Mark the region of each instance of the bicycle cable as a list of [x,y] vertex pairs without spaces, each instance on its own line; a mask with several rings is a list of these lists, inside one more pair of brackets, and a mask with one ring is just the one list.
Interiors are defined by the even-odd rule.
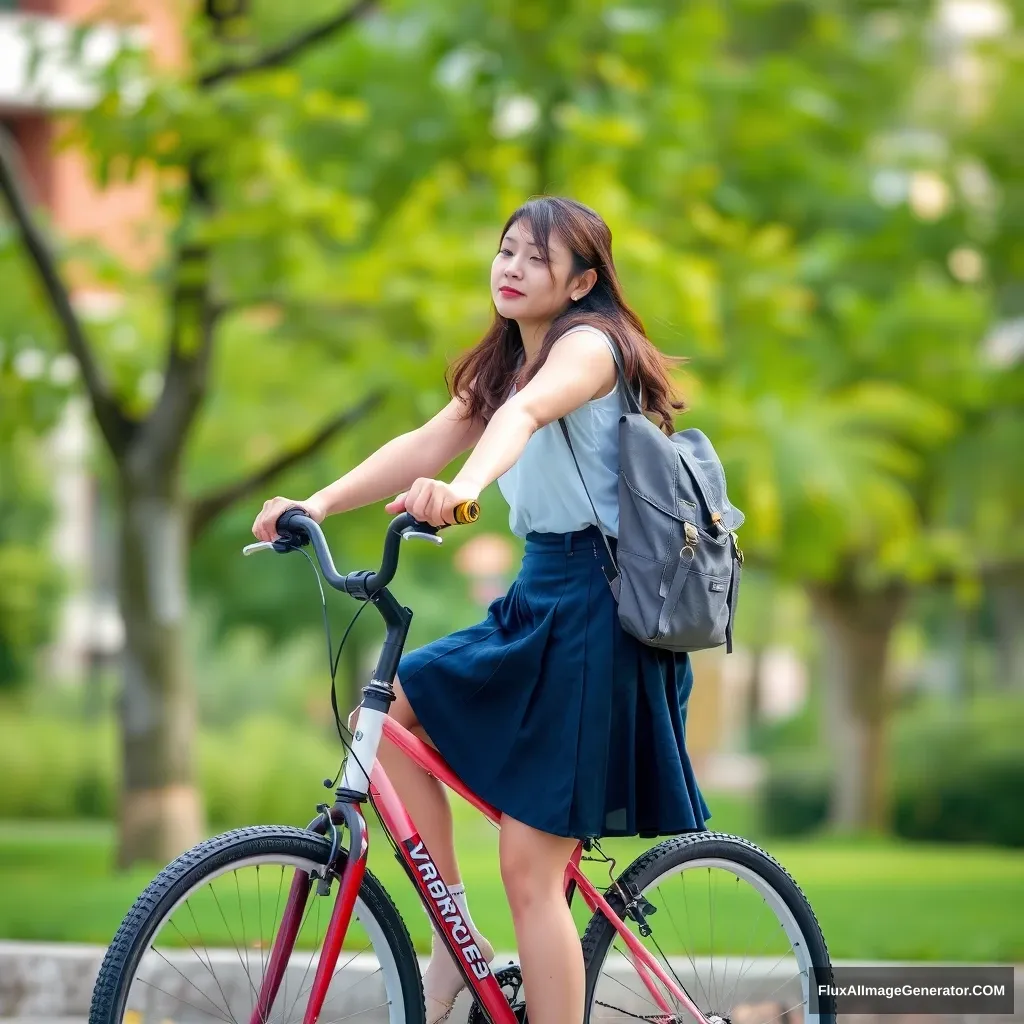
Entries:
[[333,780],[325,777],[323,784],[325,788],[333,788],[341,777],[344,769],[347,756],[351,755],[368,780],[370,774],[356,755],[351,742],[347,735],[348,731],[342,723],[337,701],[336,686],[336,675],[342,650],[356,621],[370,601],[362,603],[349,623],[338,646],[336,656],[334,652],[327,603],[320,572],[313,558],[302,548],[297,548],[305,557],[313,569],[320,591],[327,645],[328,663],[331,679],[331,703],[337,732],[346,752],[342,759],[338,772]]

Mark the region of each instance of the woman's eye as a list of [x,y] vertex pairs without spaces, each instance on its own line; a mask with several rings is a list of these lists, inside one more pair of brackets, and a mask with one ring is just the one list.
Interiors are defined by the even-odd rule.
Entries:
[[534,256],[530,259],[536,261],[543,263],[544,261],[542,257],[538,256]]
[[512,255],[511,251],[506,248],[503,248],[498,251],[500,255],[508,256]]

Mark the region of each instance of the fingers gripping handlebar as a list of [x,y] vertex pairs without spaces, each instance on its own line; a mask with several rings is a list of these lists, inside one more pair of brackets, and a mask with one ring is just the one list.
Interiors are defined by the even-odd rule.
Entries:
[[[293,550],[307,543],[311,543],[326,581],[334,588],[350,594],[358,599],[365,600],[388,585],[394,577],[397,570],[401,540],[416,537],[440,543],[437,527],[415,520],[409,513],[402,513],[391,521],[386,534],[381,565],[377,571],[365,570],[342,575],[338,573],[321,527],[298,506],[287,510],[277,519],[276,528],[279,536],[271,546],[280,553]],[[479,516],[479,504],[475,501],[466,501],[457,506],[454,511],[456,524],[473,523]]]

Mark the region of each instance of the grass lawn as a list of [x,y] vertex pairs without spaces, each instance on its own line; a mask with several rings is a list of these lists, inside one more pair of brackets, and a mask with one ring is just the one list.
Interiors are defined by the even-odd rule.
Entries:
[[[957,847],[887,841],[821,840],[763,844],[800,883],[816,912],[834,958],[990,961],[1024,961],[1024,931],[1020,926],[1020,909],[1024,904],[1024,859],[1018,851],[981,847]],[[112,869],[113,831],[109,824],[0,822],[0,938],[106,943],[130,905],[155,872],[155,865],[118,874]],[[514,949],[512,929],[497,870],[497,831],[460,801],[455,801],[458,824],[458,849],[474,918],[499,950]],[[394,898],[419,949],[429,948],[429,932],[425,917],[405,877],[381,836],[371,836],[370,866]],[[743,807],[719,799],[714,804],[716,829],[748,835],[751,827]],[[610,840],[601,844],[622,868],[652,843],[644,840]],[[607,871],[592,864],[591,878],[607,880]]]

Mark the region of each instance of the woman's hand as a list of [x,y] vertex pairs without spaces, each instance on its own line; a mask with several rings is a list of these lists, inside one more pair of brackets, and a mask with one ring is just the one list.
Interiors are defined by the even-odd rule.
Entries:
[[384,508],[390,514],[408,512],[417,520],[437,527],[454,524],[454,508],[462,502],[479,499],[480,490],[477,486],[455,480],[450,484],[434,479],[420,478],[415,481],[408,491],[399,495]]
[[253,534],[259,541],[272,541],[277,539],[276,523],[281,514],[289,508],[298,507],[302,508],[308,516],[316,522],[321,523],[325,517],[325,511],[311,498],[304,501],[298,501],[280,496],[276,496],[265,502],[252,527]]

